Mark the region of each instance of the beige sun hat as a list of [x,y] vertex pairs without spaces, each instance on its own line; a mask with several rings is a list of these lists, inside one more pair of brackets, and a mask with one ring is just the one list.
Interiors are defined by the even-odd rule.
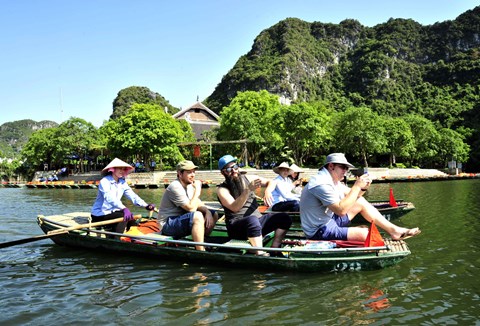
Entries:
[[122,168],[124,167],[129,168],[128,173],[132,172],[135,169],[131,165],[117,158],[114,158],[102,171],[103,174],[105,174],[109,172],[113,172],[112,168],[113,169],[116,168]]
[[287,162],[283,162],[278,166],[273,168],[273,171],[278,174],[279,174],[279,169],[284,168],[291,170],[291,169],[288,163]]
[[177,171],[188,171],[198,169],[198,165],[197,167],[193,162],[188,160],[185,160],[178,163],[176,169],[177,167]]
[[295,164],[292,164],[290,167],[290,168],[293,172],[300,173],[305,172],[302,169]]
[[333,154],[329,154],[326,159],[326,164],[325,162],[324,166],[330,163],[343,164],[344,164],[350,168],[355,168],[353,167],[355,166],[348,162],[344,154],[342,153],[331,153]]

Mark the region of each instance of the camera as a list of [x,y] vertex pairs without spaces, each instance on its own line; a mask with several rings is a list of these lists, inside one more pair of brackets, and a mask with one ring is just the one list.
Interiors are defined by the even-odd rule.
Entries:
[[353,168],[349,170],[350,173],[356,177],[360,177],[361,176],[368,173],[368,169],[366,167],[363,167],[359,168]]

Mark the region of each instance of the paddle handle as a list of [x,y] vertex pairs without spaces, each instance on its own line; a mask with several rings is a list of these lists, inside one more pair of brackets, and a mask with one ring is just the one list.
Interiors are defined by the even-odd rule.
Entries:
[[[27,243],[49,238],[55,236],[66,233],[70,231],[87,228],[105,225],[122,222],[123,218],[114,219],[98,222],[77,225],[75,226],[59,229],[47,232],[46,234],[35,236],[28,238],[21,239],[0,243],[0,249],[21,244]],[[134,219],[138,219],[143,217],[140,215],[134,215]]]
[[[87,223],[74,226],[55,230],[51,231],[48,232],[47,235],[51,235],[60,234],[71,231],[76,230],[106,225],[115,223],[119,223],[123,221],[123,217],[112,219],[111,219],[103,221],[90,223]],[[142,218],[142,215],[134,215],[134,220]]]

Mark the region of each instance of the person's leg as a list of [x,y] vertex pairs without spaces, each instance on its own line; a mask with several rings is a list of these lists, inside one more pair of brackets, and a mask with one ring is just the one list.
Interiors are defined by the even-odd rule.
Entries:
[[[202,213],[198,211],[195,211],[192,220],[192,226],[191,231],[192,237],[194,242],[204,242],[205,228],[205,221],[204,217]],[[205,249],[206,248],[202,245],[197,245],[194,247],[198,250],[204,251]]]
[[[116,211],[106,215],[99,216],[91,215],[92,219],[92,222],[101,222],[122,217],[123,217],[123,211],[119,210],[121,211]],[[124,233],[127,223],[122,221],[123,222],[108,224],[103,226],[104,230],[108,231],[112,231],[118,233]],[[108,238],[114,238],[114,236],[109,235]]]
[[[348,213],[350,220],[354,218],[356,214],[360,213],[368,221],[383,229],[395,240],[400,239],[405,236],[420,234],[420,230],[416,228],[409,229],[397,226],[389,221],[371,204],[364,198],[360,197]],[[368,234],[368,229],[353,227],[349,228],[348,236],[349,240],[355,240],[364,241]]]
[[[191,234],[194,242],[204,242],[204,229],[205,231],[203,214],[198,211],[195,212],[189,212],[183,215],[176,217],[169,217],[166,222],[163,226],[162,230],[162,234],[172,236],[175,238],[181,238],[187,236]],[[204,246],[196,245],[196,250],[205,250]]]
[[[236,219],[230,223],[227,224],[227,229],[231,238],[241,240],[247,238],[250,243],[253,247],[263,247],[262,227],[258,218],[254,216],[247,216],[247,217]],[[256,251],[256,255],[269,255],[266,252],[260,250]]]
[[[213,223],[210,227],[206,227],[205,225],[205,235],[207,235],[207,236],[212,232],[219,217],[217,212],[213,210],[208,210],[208,213],[206,214],[211,214],[212,217],[214,222]],[[205,222],[207,218],[205,215]]]
[[262,234],[265,235],[271,232],[271,231],[275,231],[274,239],[271,247],[279,248],[283,239],[284,239],[286,234],[290,228],[292,221],[291,217],[286,213],[277,213],[275,214],[268,214],[264,215],[260,218],[260,222],[262,225]]
[[295,200],[291,200],[289,201],[279,202],[272,206],[272,211],[279,212],[299,212],[299,201]]

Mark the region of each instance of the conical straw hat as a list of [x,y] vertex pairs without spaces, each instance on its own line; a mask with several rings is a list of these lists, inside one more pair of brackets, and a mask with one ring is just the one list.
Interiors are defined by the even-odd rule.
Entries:
[[278,174],[279,174],[279,169],[281,168],[285,168],[291,170],[291,169],[288,164],[287,162],[283,162],[278,166],[273,168],[273,171]]
[[103,174],[107,173],[109,169],[116,168],[120,168],[124,167],[129,168],[129,171],[126,173],[129,173],[133,171],[135,169],[131,165],[117,158],[114,158],[102,171]]
[[305,172],[302,169],[295,164],[292,164],[290,167],[290,168],[293,172],[300,173]]

